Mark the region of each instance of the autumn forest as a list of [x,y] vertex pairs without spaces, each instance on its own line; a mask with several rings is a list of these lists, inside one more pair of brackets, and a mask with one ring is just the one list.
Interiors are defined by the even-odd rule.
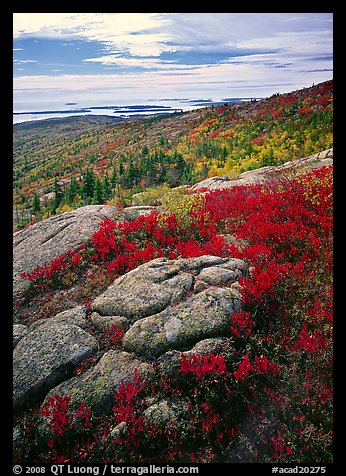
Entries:
[[247,101],[207,107],[192,111],[152,116],[140,116],[124,119],[101,116],[84,116],[23,123],[14,126],[14,164],[13,168],[14,212],[14,228],[19,229],[31,223],[84,205],[108,203],[121,206],[130,204],[133,195],[149,188],[172,187],[195,183],[208,177],[223,175],[234,177],[245,171],[269,165],[276,165],[330,148],[333,141],[332,120],[333,80],[286,94],[275,94],[267,99]]

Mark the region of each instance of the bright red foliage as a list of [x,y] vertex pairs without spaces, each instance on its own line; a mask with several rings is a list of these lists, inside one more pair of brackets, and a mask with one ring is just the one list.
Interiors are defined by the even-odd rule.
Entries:
[[260,374],[270,374],[268,375],[273,376],[275,375],[281,370],[282,366],[280,366],[272,362],[269,362],[266,356],[262,355],[260,357],[256,356],[255,357],[255,362],[254,366],[257,373]]
[[[199,256],[205,254],[243,258],[250,267],[249,275],[240,280],[243,309],[230,316],[229,329],[232,351],[224,354],[182,355],[179,365],[179,379],[160,379],[160,384],[147,385],[135,371],[133,382],[122,382],[115,396],[114,424],[126,423],[126,434],[118,436],[114,442],[119,455],[123,449],[137,461],[142,461],[143,453],[159,448],[165,461],[208,461],[239,436],[250,443],[241,451],[258,461],[322,461],[330,455],[332,383],[332,290],[333,242],[332,166],[291,177],[280,177],[269,183],[206,193],[204,208],[195,212],[192,221],[182,222],[173,215],[167,217],[154,213],[131,222],[117,223],[107,218],[93,236],[87,255],[81,249],[75,254],[69,253],[32,273],[30,281],[42,284],[62,272],[64,266],[77,268],[90,259],[113,276],[123,273],[139,264],[160,256],[171,258]],[[148,423],[144,418],[145,396],[158,398],[161,391],[163,398],[186,395],[190,418],[183,431],[172,422],[164,429]],[[60,436],[71,427],[73,415],[68,410],[69,397],[49,399],[43,411],[56,435]],[[122,335],[118,328],[110,328],[106,333],[106,338],[119,347]],[[75,417],[80,418],[86,428],[91,424],[90,411],[82,405]],[[225,240],[224,235],[232,235],[233,240]],[[243,424],[245,415],[249,418],[249,424]]]
[[231,330],[234,335],[238,337],[242,336],[243,337],[249,337],[251,331],[255,324],[251,319],[250,314],[251,313],[240,311],[232,314],[231,320],[232,324],[231,326]]
[[187,357],[183,354],[179,369],[181,373],[192,373],[196,375],[198,380],[201,380],[205,375],[210,374],[216,374],[221,375],[226,372],[226,367],[224,359],[224,356],[216,355],[212,352],[208,353],[210,355],[204,354],[203,358],[199,355],[192,354],[191,356]]
[[55,396],[49,398],[45,404],[41,414],[49,418],[49,425],[53,430],[55,434],[59,436],[63,434],[63,432],[69,429],[72,421],[72,417],[68,410],[70,396],[62,397],[58,394],[53,395]]
[[239,365],[237,370],[233,372],[237,382],[238,381],[245,380],[248,376],[254,369],[249,360],[249,356],[246,353],[242,361]]

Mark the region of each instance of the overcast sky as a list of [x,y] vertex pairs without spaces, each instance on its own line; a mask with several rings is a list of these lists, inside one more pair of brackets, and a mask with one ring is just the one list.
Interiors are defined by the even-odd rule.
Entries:
[[33,107],[45,101],[67,101],[114,104],[121,100],[131,100],[168,98],[215,99],[230,97],[267,97],[277,92],[287,92],[331,79],[333,74],[333,13],[13,13],[14,106],[27,105]]

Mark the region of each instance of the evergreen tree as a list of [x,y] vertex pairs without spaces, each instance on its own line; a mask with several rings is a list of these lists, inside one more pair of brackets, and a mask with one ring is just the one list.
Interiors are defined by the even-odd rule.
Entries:
[[176,159],[176,162],[175,169],[178,173],[180,177],[183,173],[186,167],[186,163],[182,155],[178,153],[175,153],[174,155]]
[[41,206],[39,197],[37,193],[35,193],[32,204],[33,211],[35,215],[39,213],[41,210]]
[[144,145],[142,148],[142,155],[143,157],[148,155],[149,154],[149,150],[147,146],[148,145]]
[[130,159],[130,161],[128,169],[126,175],[126,183],[125,181],[126,186],[130,188],[136,185],[137,181],[137,170],[134,164],[132,159]]
[[177,153],[175,150],[174,153],[172,157],[172,160],[174,164],[173,168],[169,170],[168,177],[169,183],[171,187],[174,187],[180,185],[185,172],[188,174],[189,172],[187,165],[182,155],[183,154]]
[[156,173],[153,166],[149,166],[146,173],[145,177],[145,181],[147,185],[147,186],[151,186],[155,184],[156,184]]
[[92,201],[92,204],[103,204],[105,200],[104,193],[103,185],[100,178],[98,176],[95,181],[94,193]]
[[119,161],[118,171],[117,178],[117,184],[120,185],[124,185],[126,181],[124,164],[124,160],[123,156],[120,156]]
[[118,179],[118,175],[116,169],[116,167],[113,167],[113,174],[111,180],[111,187],[114,188],[115,188],[118,182],[117,183]]
[[67,203],[71,205],[72,205],[75,199],[76,195],[80,193],[80,186],[74,176],[73,177],[72,175],[71,180],[67,193]]
[[52,210],[53,214],[55,214],[57,209],[60,205],[64,197],[64,194],[59,183],[58,182],[57,178],[55,178],[54,185],[54,189],[55,197],[52,204]]
[[190,184],[192,181],[193,175],[192,171],[192,167],[186,166],[181,176],[181,182],[183,185]]
[[104,200],[108,200],[110,197],[111,199],[112,191],[108,178],[107,174],[105,174],[103,182],[103,188],[104,196]]
[[83,176],[83,180],[82,191],[83,200],[87,202],[94,197],[95,187],[95,175],[93,170],[88,168]]

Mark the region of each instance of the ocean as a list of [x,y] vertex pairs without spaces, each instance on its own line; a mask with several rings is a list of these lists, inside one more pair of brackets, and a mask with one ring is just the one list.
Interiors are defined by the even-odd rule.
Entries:
[[140,105],[129,101],[123,101],[119,104],[109,105],[94,105],[82,104],[74,102],[68,102],[60,104],[40,104],[36,107],[32,105],[30,108],[19,105],[15,106],[13,113],[13,124],[46,119],[85,115],[105,115],[113,117],[120,117],[124,118],[139,115],[144,115],[165,114],[177,112],[183,112],[203,107],[214,105],[220,105],[225,103],[247,101],[255,98],[226,98],[218,100],[206,99],[193,99],[182,98],[178,99],[165,99],[141,101]]

